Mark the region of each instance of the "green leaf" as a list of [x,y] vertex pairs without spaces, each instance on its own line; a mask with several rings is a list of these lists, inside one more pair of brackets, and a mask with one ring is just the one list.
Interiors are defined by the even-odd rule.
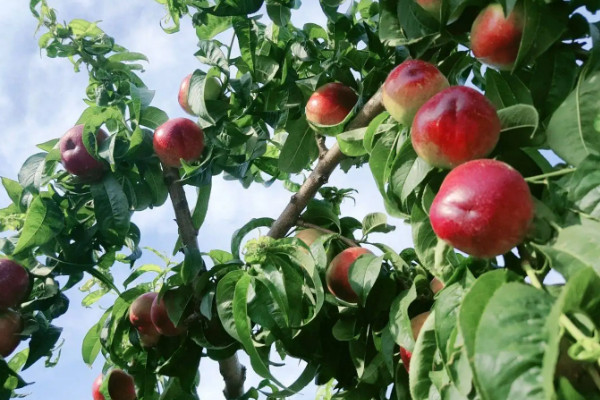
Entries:
[[499,72],[491,68],[487,68],[485,75],[485,94],[498,110],[519,104],[533,104],[532,96],[525,84],[515,75],[504,72]]
[[409,378],[410,392],[414,400],[425,400],[436,397],[435,393],[437,390],[432,383],[431,373],[434,360],[435,352],[437,348],[435,333],[435,321],[436,315],[432,312],[428,317],[422,327],[416,342],[411,359]]
[[252,335],[252,331],[248,314],[248,295],[250,288],[253,283],[253,278],[247,274],[243,274],[236,284],[235,289],[232,309],[235,322],[235,327],[237,335],[245,350],[248,353],[253,370],[259,375],[270,380],[283,387],[285,386],[277,380],[271,373],[268,366],[268,358],[266,361],[261,353],[259,353],[254,345],[254,341]]
[[536,58],[543,53],[559,39],[567,27],[568,21],[568,5],[561,3],[541,3],[535,0],[524,0],[525,23],[518,54],[514,69]]
[[278,161],[278,166],[283,172],[294,173],[298,173],[308,166],[316,149],[315,135],[303,117],[301,119],[290,121],[286,125],[286,129],[289,133],[281,151]]
[[522,278],[512,272],[505,269],[500,269],[486,273],[477,279],[473,286],[469,290],[464,297],[459,312],[458,318],[460,325],[460,329],[463,336],[465,348],[470,363],[473,369],[473,379],[477,384],[478,378],[474,365],[474,358],[476,354],[476,341],[477,331],[480,324],[483,313],[488,303],[496,291],[508,282],[520,280]]
[[163,111],[153,106],[149,106],[141,111],[140,125],[145,126],[151,129],[155,129],[162,124],[168,120],[168,115]]
[[[225,73],[229,73],[229,64],[227,59],[225,55],[222,51],[219,46],[219,42],[212,40],[200,40],[198,43],[199,50],[195,54],[196,58],[203,64],[216,67]],[[230,18],[228,23],[232,23],[231,22]]]
[[98,324],[94,324],[88,332],[84,338],[82,345],[82,356],[83,360],[87,365],[91,367],[98,355],[102,347],[100,340],[99,332],[99,328]]
[[15,206],[20,206],[21,197],[23,192],[23,189],[19,183],[15,181],[8,178],[2,177],[2,183],[9,197]]
[[406,290],[400,293],[394,300],[390,308],[389,321],[389,327],[391,335],[394,337],[395,342],[409,351],[413,350],[415,341],[412,329],[408,310],[411,304],[416,300],[417,296],[416,285],[415,287],[414,281],[409,290]]
[[452,276],[454,269],[448,260],[454,253],[451,247],[447,246],[443,241],[439,240],[432,228],[428,215],[423,211],[419,205],[415,205],[412,210],[411,217],[412,234],[415,247],[415,251],[422,266],[435,276],[441,279],[443,282]]
[[64,217],[61,210],[53,201],[37,196],[31,203],[26,215],[25,222],[15,249],[13,253],[19,253],[32,247],[43,245],[48,242],[60,233],[64,226]]
[[233,17],[233,27],[235,31],[241,53],[241,57],[250,70],[254,70],[255,61],[254,63],[257,52],[258,37],[257,37],[253,20],[245,17]]
[[239,336],[237,332],[235,319],[233,311],[233,305],[235,289],[237,283],[241,278],[247,274],[245,271],[239,270],[233,270],[226,275],[217,283],[216,297],[217,311],[224,328],[229,335],[238,341],[240,341]]
[[46,356],[50,356],[52,350],[60,337],[62,330],[63,329],[49,324],[40,326],[40,329],[34,332],[29,343],[29,349],[30,349],[27,361],[23,367],[23,371],[28,368],[41,358]]
[[218,34],[227,30],[232,27],[232,23],[231,18],[227,17],[221,17],[215,16],[211,14],[206,14],[204,17],[205,19],[202,24],[196,26],[196,34],[200,41],[214,38]]
[[597,243],[600,243],[600,223],[595,221],[589,220],[580,225],[574,225],[560,230],[555,242],[550,245],[535,245],[541,251],[549,258],[552,268],[559,272],[569,281],[570,277],[581,269],[588,267],[593,267],[600,275],[600,248]]
[[600,90],[600,71],[596,71],[588,77],[580,79],[575,89],[554,113],[547,127],[547,138],[548,144],[557,155],[572,165],[578,166],[590,153],[600,153],[600,125],[597,120],[600,113],[600,98],[597,94]]
[[290,21],[291,15],[291,11],[289,8],[279,4],[267,4],[266,9],[267,9],[267,13],[269,17],[276,25],[281,26],[286,26]]
[[413,0],[399,0],[397,3],[397,15],[400,26],[408,39],[418,39],[433,34],[439,30],[439,22]]
[[387,224],[387,215],[384,213],[372,213],[367,215],[363,218],[362,225],[362,229],[363,237],[365,237],[370,233],[374,232],[378,232],[387,233],[393,231],[395,227]]
[[354,261],[350,267],[349,274],[349,281],[353,290],[358,296],[360,304],[364,307],[366,303],[369,294],[379,276],[382,266],[383,256],[376,257],[371,254],[364,254]]
[[46,153],[38,153],[31,156],[25,161],[18,174],[18,180],[22,187],[25,188],[31,187],[36,189],[40,188],[44,181],[47,166],[46,165]]
[[150,190],[150,194],[152,198],[152,206],[160,206],[164,204],[168,197],[168,189],[164,181],[163,172],[159,165],[154,163],[149,165],[143,170],[142,175],[144,181],[147,185]]
[[130,227],[130,212],[127,198],[119,182],[111,175],[107,175],[102,181],[91,185],[90,189],[94,200],[94,211],[100,232],[105,239],[117,244],[123,241]]
[[368,128],[360,128],[354,130],[343,132],[337,135],[336,139],[342,153],[350,157],[358,157],[367,154],[367,152],[363,144],[364,137],[366,132]]
[[200,253],[198,249],[187,247],[184,251],[185,256],[184,261],[180,273],[182,280],[184,284],[188,284],[192,282],[201,272],[207,270]]
[[600,220],[600,171],[597,169],[600,164],[600,155],[591,155],[585,158],[570,177],[565,186],[568,196],[569,201],[576,205],[578,209],[595,218]]
[[494,292],[484,309],[478,327],[475,341],[474,368],[478,377],[478,387],[483,398],[503,400],[516,396],[529,399],[545,399],[541,376],[542,362],[546,351],[557,352],[558,342],[549,344],[550,334],[548,326],[557,325],[559,320],[547,321],[555,300],[549,294],[522,283],[506,283]]
[[200,229],[203,224],[207,214],[211,192],[212,184],[208,184],[197,188],[198,197],[192,213],[192,220],[193,224],[196,229]]

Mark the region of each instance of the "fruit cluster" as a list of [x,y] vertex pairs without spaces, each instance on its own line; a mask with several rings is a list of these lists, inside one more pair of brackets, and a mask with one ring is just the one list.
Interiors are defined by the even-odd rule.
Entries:
[[0,356],[4,358],[8,357],[17,347],[22,339],[20,335],[23,330],[24,322],[21,314],[17,311],[20,306],[27,298],[30,292],[30,281],[28,271],[21,265],[9,259],[0,259]]
[[129,312],[129,319],[132,325],[139,333],[140,342],[143,347],[152,347],[156,345],[162,336],[170,336],[168,337],[178,336],[186,332],[185,326],[175,326],[168,315],[167,309],[167,305],[172,297],[168,291],[161,299],[156,292],[149,292],[140,296],[131,304]]

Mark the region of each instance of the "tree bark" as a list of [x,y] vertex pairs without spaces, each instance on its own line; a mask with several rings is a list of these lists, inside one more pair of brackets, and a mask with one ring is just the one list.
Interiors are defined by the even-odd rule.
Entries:
[[[198,231],[193,225],[192,217],[183,186],[179,182],[179,173],[177,168],[167,167],[163,165],[164,178],[167,185],[172,204],[174,209],[180,237],[185,248],[195,249],[199,248],[197,239],[198,235]],[[223,392],[226,399],[235,399],[244,395],[244,385],[246,374],[245,368],[239,361],[236,353],[229,358],[219,361],[219,369],[225,383],[225,388]]]
[[[301,187],[299,191],[292,196],[288,204],[278,219],[274,222],[269,231],[268,236],[275,238],[281,238],[285,236],[290,229],[294,226],[300,215],[310,200],[314,198],[319,188],[327,183],[331,174],[343,159],[345,157],[336,142],[326,153],[321,156],[316,166]],[[368,126],[371,120],[382,112],[384,109],[382,102],[381,89],[365,104],[365,105],[348,125],[346,130],[352,130]]]

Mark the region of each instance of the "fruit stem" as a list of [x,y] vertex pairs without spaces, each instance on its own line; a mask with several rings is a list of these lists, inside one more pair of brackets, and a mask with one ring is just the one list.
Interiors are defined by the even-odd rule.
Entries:
[[580,341],[584,340],[588,338],[569,318],[566,314],[562,314],[559,318],[559,323],[575,340]]
[[534,270],[529,261],[524,260],[522,263],[523,270],[525,271],[530,280],[532,285],[538,289],[543,290],[544,290],[544,286],[543,285],[538,278],[536,271]]
[[341,235],[337,232],[327,229],[311,223],[306,222],[301,219],[299,219],[296,224],[297,226],[306,228],[310,228],[315,229],[328,234],[335,234],[337,237],[339,239],[349,246],[352,247],[359,247],[359,244],[355,241],[351,239]]
[[555,171],[554,171],[547,173],[529,177],[525,178],[526,182],[539,184],[540,183],[545,183],[546,179],[547,178],[556,177],[566,175],[574,172],[578,169],[576,168],[567,168]]

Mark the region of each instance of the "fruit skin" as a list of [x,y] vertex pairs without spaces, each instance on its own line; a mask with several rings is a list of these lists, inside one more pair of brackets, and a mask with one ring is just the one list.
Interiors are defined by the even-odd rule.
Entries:
[[169,302],[170,296],[167,292],[159,301],[158,295],[153,301],[151,311],[151,319],[157,331],[164,336],[178,336],[186,332],[186,328],[182,326],[176,327],[168,316],[167,307],[165,301]]
[[154,301],[158,294],[154,292],[149,292],[138,297],[131,305],[129,311],[129,319],[131,323],[137,330],[140,337],[140,341],[144,347],[152,347],[157,344],[160,338],[160,334],[152,322],[151,317],[151,308]]
[[303,241],[309,248],[314,242],[314,241],[324,234],[323,232],[313,228],[307,228],[309,229],[304,229],[297,232],[295,236],[299,239]]
[[433,64],[420,60],[406,60],[392,70],[386,79],[382,88],[382,98],[383,104],[386,109],[395,120],[406,126],[410,126],[413,119],[419,108],[433,96],[449,86],[448,80]]
[[180,158],[188,162],[194,161],[200,158],[204,147],[204,135],[203,131],[197,124],[190,120],[185,118],[175,118],[169,120],[158,127],[154,132],[153,143],[154,151],[165,165],[172,167],[180,167]]
[[435,294],[442,290],[445,286],[445,284],[439,280],[440,279],[434,277],[430,282],[430,287],[433,293]]
[[[417,315],[411,319],[411,326],[414,340],[416,340],[419,334],[422,327],[430,313],[429,311]],[[408,373],[410,368],[410,361],[413,353],[409,351],[402,347],[400,347],[400,356],[403,363]]]
[[[113,369],[108,376],[109,381],[108,384],[108,391],[112,400],[135,400],[137,397],[135,389],[135,384],[132,376],[119,369]],[[92,388],[92,392],[93,400],[105,400],[105,398],[100,391],[100,388],[102,384],[103,378],[102,374],[100,374],[93,383]]]
[[433,229],[437,236],[459,250],[476,257],[487,258],[506,253],[524,240],[534,216],[534,205],[529,188],[523,177],[509,165],[495,160],[474,160],[461,165],[453,170],[447,175],[434,199],[429,213]]
[[[188,74],[183,80],[180,85],[178,96],[178,101],[180,105],[187,113],[191,115],[195,115],[188,102],[191,78],[193,74]],[[218,99],[221,93],[221,84],[217,78],[212,76],[206,78],[206,81],[204,89],[204,96],[205,100],[214,100]]]
[[178,96],[178,101],[181,107],[190,115],[194,115],[193,111],[192,111],[188,102],[188,98],[190,85],[190,81],[193,74],[188,74],[183,80],[180,85]]
[[500,4],[490,4],[479,13],[472,26],[471,31],[471,42],[470,46],[476,58],[487,64],[502,70],[510,70],[513,66],[518,54],[519,49],[524,27],[524,17],[522,9],[517,5],[505,19],[504,10]]
[[[106,168],[104,163],[96,159],[88,152],[83,143],[82,137],[84,129],[84,125],[76,125],[70,129],[63,135],[59,141],[59,146],[61,157],[61,161],[66,171],[72,174],[80,177],[88,181],[92,181],[100,179],[103,175]],[[108,136],[106,132],[99,128],[96,134],[96,141],[97,145],[103,142]]]
[[340,299],[350,303],[355,303],[358,301],[358,297],[351,287],[349,279],[349,270],[352,263],[360,256],[367,253],[372,253],[368,250],[360,247],[351,247],[344,250],[335,257],[330,263],[326,273],[326,282],[330,292]]
[[440,13],[442,4],[442,0],[415,0],[419,5],[431,15],[439,21],[440,19]]
[[9,259],[0,259],[0,310],[5,310],[9,308],[14,308],[21,304],[26,298],[29,292],[30,283],[28,271],[21,265]]
[[432,166],[443,168],[452,168],[465,162],[487,156],[494,148],[499,140],[501,124],[494,106],[482,94],[471,88],[464,86],[456,86],[448,88],[437,94],[424,104],[417,113],[412,124],[411,135],[412,144],[417,154]]
[[8,310],[4,311],[0,311],[0,356],[6,358],[14,351],[21,341],[21,337],[19,335],[23,329],[23,321],[20,314],[12,310]]
[[351,112],[358,100],[357,94],[349,87],[337,82],[333,82],[324,85],[319,88],[312,94],[307,103],[305,108],[306,118],[309,122],[324,126],[335,125],[343,121],[347,115]]

